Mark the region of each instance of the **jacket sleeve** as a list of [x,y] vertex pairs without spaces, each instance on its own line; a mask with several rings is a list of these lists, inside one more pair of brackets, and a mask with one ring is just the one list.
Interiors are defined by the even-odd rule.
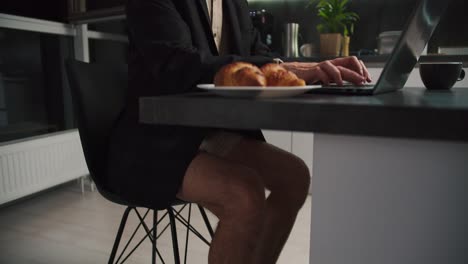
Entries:
[[201,52],[192,45],[192,38],[190,29],[176,9],[172,0],[130,0],[127,5],[127,19],[129,34],[132,44],[143,61],[147,69],[157,81],[163,93],[181,93],[186,92],[194,88],[197,83],[211,83],[216,72],[224,65],[236,61],[245,61],[260,65],[271,62],[271,58],[262,56],[242,57],[234,55],[220,56],[213,56],[205,52]]

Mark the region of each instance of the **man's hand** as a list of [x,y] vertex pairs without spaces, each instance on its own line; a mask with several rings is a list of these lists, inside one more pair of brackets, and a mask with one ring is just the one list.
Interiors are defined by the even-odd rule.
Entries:
[[315,83],[320,82],[324,85],[328,85],[331,83],[335,83],[340,86],[342,86],[344,81],[352,82],[357,85],[362,85],[367,82],[371,82],[372,80],[366,67],[362,61],[353,56],[347,57],[324,61],[319,63],[312,63],[290,62],[282,64],[286,69],[293,72],[308,83],[312,84]]

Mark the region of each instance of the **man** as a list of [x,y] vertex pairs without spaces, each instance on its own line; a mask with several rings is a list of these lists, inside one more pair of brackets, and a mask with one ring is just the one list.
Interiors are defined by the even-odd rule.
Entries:
[[[308,194],[310,177],[308,169],[302,160],[265,142],[260,131],[231,131],[206,128],[194,128],[175,126],[151,126],[138,124],[138,98],[142,96],[154,96],[192,91],[197,83],[212,83],[215,74],[222,66],[235,61],[246,61],[260,66],[273,61],[266,46],[261,43],[249,17],[247,2],[242,0],[128,0],[127,15],[130,43],[130,55],[129,68],[130,86],[127,106],[114,131],[111,141],[109,183],[115,192],[130,199],[136,197],[145,201],[147,206],[153,208],[166,208],[175,198],[200,204],[215,214],[220,220],[209,253],[209,263],[275,263],[292,228],[297,214]],[[282,65],[310,83],[318,82],[342,84],[344,80],[360,84],[370,80],[365,66],[357,58],[352,57],[318,63],[305,63],[287,62]],[[265,188],[270,191],[269,197],[265,198]]]

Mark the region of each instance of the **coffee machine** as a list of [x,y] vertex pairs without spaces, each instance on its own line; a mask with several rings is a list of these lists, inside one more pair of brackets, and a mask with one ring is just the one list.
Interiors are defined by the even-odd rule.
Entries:
[[255,28],[259,31],[262,42],[268,46],[271,50],[275,50],[275,45],[278,40],[275,39],[274,30],[275,21],[274,20],[274,16],[269,12],[264,9],[260,10],[256,10],[250,11],[250,15],[253,24]]

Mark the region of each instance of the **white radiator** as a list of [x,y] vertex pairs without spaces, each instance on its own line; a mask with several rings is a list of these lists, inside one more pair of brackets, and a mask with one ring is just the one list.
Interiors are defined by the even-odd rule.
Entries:
[[88,174],[88,172],[84,157],[77,129],[16,141],[9,142],[0,144],[0,205],[34,193],[80,177]]

